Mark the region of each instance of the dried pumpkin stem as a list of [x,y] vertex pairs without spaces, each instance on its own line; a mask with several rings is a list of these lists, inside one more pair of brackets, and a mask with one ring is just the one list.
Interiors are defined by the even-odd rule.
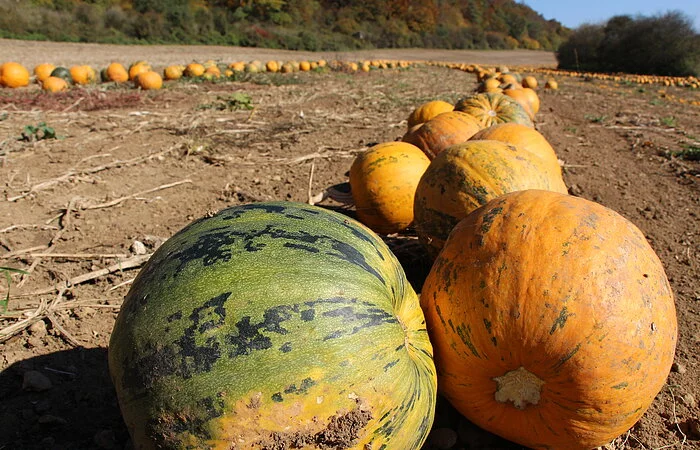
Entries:
[[541,389],[545,382],[521,366],[517,369],[507,372],[504,376],[492,378],[497,384],[497,389],[494,396],[496,401],[503,403],[512,402],[515,407],[520,410],[524,410],[528,404],[537,405],[540,399]]

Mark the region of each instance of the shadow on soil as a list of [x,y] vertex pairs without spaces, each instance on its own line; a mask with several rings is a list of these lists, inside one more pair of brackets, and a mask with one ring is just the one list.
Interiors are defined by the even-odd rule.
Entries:
[[27,359],[12,365],[0,373],[0,449],[29,449],[72,450],[104,448],[109,449],[123,449],[129,438],[120,414],[114,389],[108,373],[107,348],[76,349],[56,352]]

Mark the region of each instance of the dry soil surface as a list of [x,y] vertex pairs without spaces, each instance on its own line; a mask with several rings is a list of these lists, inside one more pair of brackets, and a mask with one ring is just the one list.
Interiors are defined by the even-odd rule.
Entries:
[[[475,76],[461,71],[425,65],[403,70],[387,69],[361,73],[328,72],[261,75],[242,81],[215,83],[171,83],[161,91],[145,92],[126,87],[95,85],[56,95],[43,94],[37,86],[0,92],[0,266],[25,269],[30,275],[12,277],[9,308],[0,318],[0,328],[11,336],[0,343],[0,449],[115,449],[132,448],[108,373],[106,358],[110,333],[122,301],[139,267],[160,243],[194,219],[228,206],[269,199],[303,201],[336,183],[347,181],[346,174],[355,155],[375,143],[398,140],[406,130],[406,117],[419,104],[436,98],[453,102],[476,89]],[[571,194],[593,200],[615,210],[640,227],[663,262],[676,297],[679,331],[676,360],[665,386],[639,422],[607,447],[618,449],[700,448],[700,365],[700,295],[698,247],[700,228],[700,162],[681,158],[681,151],[700,147],[700,108],[681,101],[700,97],[696,90],[559,77],[559,91],[539,90],[542,105],[536,127],[550,141],[563,164],[565,179]],[[317,55],[222,47],[139,47],[0,41],[0,61],[16,60],[30,67],[37,63],[105,65],[113,59],[124,63],[144,59],[157,66],[194,60],[341,59],[388,58],[541,67],[555,64],[552,54],[539,52],[461,52],[406,50]],[[424,449],[520,449],[470,424],[441,400],[433,431]],[[388,239],[418,292],[429,267],[414,234],[410,231]],[[255,109],[235,109],[234,92],[248,94]],[[54,129],[57,139],[41,139],[41,122]],[[22,326],[37,310],[47,317],[26,328]],[[353,213],[329,199],[320,204]],[[0,294],[4,299],[8,283],[2,283]]]

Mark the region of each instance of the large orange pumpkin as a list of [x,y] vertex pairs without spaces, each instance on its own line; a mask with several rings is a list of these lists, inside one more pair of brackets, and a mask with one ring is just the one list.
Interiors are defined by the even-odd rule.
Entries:
[[478,119],[484,128],[499,123],[511,122],[520,123],[534,128],[533,123],[527,111],[517,102],[508,96],[501,93],[479,93],[460,99],[455,105],[455,110],[465,112],[472,115]]
[[412,111],[407,120],[407,126],[409,129],[421,123],[423,123],[444,112],[452,111],[454,107],[452,104],[442,100],[433,100],[422,104]]
[[588,450],[605,444],[632,427],[650,405],[666,381],[673,359],[678,332],[673,295],[660,261],[641,232],[632,223],[610,209],[581,198],[544,191],[531,190],[507,194],[474,211],[455,227],[422,287],[421,301],[435,353],[441,392],[461,414],[480,427],[525,446],[537,449]]
[[410,143],[418,147],[431,159],[449,146],[467,141],[469,139],[482,128],[478,120],[469,114],[457,111],[450,111],[439,114],[416,128],[413,128],[403,136],[402,141]]
[[14,62],[7,62],[0,66],[0,86],[15,88],[24,87],[29,84],[30,75],[28,70],[21,64]]
[[546,169],[556,176],[561,177],[562,173],[561,166],[554,150],[545,137],[536,130],[525,125],[514,123],[502,123],[483,129],[474,135],[470,140],[495,140],[508,143],[514,145],[520,149],[525,150],[535,155],[541,159]]
[[350,185],[358,219],[376,232],[386,234],[402,231],[413,222],[413,206],[416,187],[421,177],[430,163],[428,157],[419,149],[413,145],[402,142],[386,142],[374,146],[357,156],[350,169]]
[[419,239],[426,247],[431,256],[435,256],[442,248],[453,227],[468,214],[492,199],[509,192],[530,189],[552,190],[562,193],[567,193],[566,187],[561,177],[544,169],[542,160],[531,153],[507,143],[493,140],[470,141],[447,148],[435,157],[421,179],[416,189],[414,204],[414,216],[415,226]]

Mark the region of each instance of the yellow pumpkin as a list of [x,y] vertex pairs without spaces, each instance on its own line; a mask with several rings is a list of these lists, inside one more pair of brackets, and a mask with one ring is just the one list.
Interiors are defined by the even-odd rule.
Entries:
[[357,156],[350,169],[350,185],[358,219],[376,232],[385,234],[399,232],[407,228],[413,221],[413,206],[416,187],[421,177],[430,163],[430,159],[418,148],[405,142],[386,142],[374,146]]
[[422,104],[412,111],[407,120],[407,126],[409,129],[418,124],[423,123],[444,112],[452,111],[454,107],[452,104],[442,100],[433,100]]
[[202,76],[206,70],[203,64],[193,62],[186,65],[183,74],[187,77],[194,78]]
[[531,127],[535,127],[529,114],[517,101],[506,95],[499,93],[480,93],[460,99],[455,105],[455,110],[465,112],[472,115],[477,118],[484,128],[498,123],[511,122],[520,123]]
[[178,65],[170,65],[164,68],[163,77],[166,80],[177,80],[181,78],[183,74],[183,70],[182,66]]
[[538,85],[537,79],[533,76],[530,75],[523,78],[522,85],[524,87],[532,89],[536,89]]

